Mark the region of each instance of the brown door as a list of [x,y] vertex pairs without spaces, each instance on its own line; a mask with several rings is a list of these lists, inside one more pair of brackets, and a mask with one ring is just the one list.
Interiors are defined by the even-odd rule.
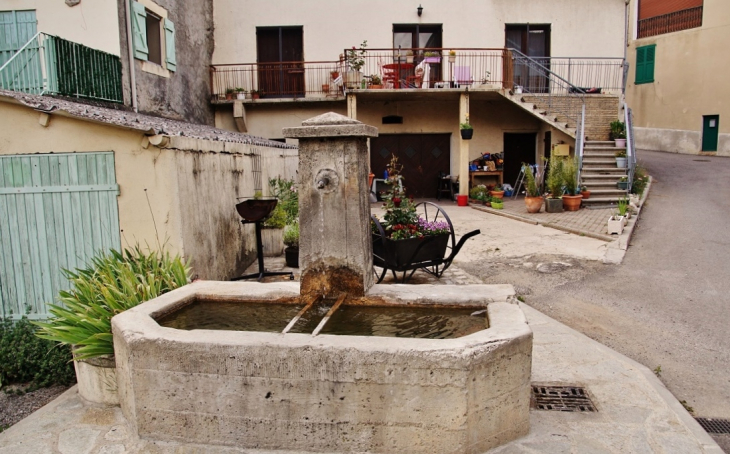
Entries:
[[523,162],[529,164],[536,164],[536,133],[504,133],[504,182],[514,186],[516,182]]
[[305,92],[304,77],[303,52],[303,27],[257,27],[258,76],[258,89],[262,97],[303,97]]
[[550,68],[550,36],[551,26],[547,24],[507,24],[505,30],[505,46],[516,50],[536,61],[536,65],[517,57],[515,61],[513,70],[514,78],[514,85],[522,86],[527,92],[540,93],[547,93],[549,86],[549,79],[545,70]]
[[419,198],[435,198],[437,193],[439,173],[450,174],[450,134],[403,134],[401,135],[384,135],[371,139],[371,170],[378,178],[382,178],[384,170],[394,155],[398,158],[398,162],[403,166],[402,174],[404,178],[403,183],[406,188],[407,195]]

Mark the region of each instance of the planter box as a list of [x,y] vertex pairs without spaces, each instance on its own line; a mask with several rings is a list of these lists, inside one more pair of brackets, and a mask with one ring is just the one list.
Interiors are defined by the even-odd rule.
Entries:
[[623,190],[627,190],[628,188],[628,181],[624,181],[626,182],[617,182],[617,188]]
[[275,228],[270,228],[264,227],[262,230],[262,241],[264,248],[264,257],[277,257],[282,255],[284,251],[283,234],[283,229]]
[[625,218],[621,216],[616,219],[615,217],[609,217],[607,224],[607,231],[609,235],[614,234],[621,234],[625,225]]
[[545,198],[545,211],[549,213],[558,213],[563,212],[563,203],[562,198]]
[[77,378],[79,394],[86,400],[95,403],[107,405],[119,405],[119,398],[117,390],[116,367],[114,358],[104,357],[100,357],[82,361],[74,361],[74,366]]
[[379,237],[374,237],[373,245],[374,261],[377,266],[383,266],[382,260],[384,259],[389,268],[401,268],[416,263],[425,262],[435,260],[441,260],[444,258],[450,235],[448,234],[441,235],[400,240],[385,239],[385,246]]

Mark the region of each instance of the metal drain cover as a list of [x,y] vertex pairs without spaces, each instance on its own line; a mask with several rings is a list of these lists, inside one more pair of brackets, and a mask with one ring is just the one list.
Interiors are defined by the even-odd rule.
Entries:
[[573,412],[597,412],[584,387],[575,386],[546,386],[533,384],[531,403],[532,408],[540,410]]
[[713,418],[704,418],[698,417],[695,418],[705,431],[709,433],[722,434],[730,434],[730,420],[725,419]]

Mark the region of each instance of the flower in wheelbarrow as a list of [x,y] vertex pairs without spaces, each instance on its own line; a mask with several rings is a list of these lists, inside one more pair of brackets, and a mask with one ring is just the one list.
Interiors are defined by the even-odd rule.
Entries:
[[424,219],[419,217],[418,224],[419,231],[426,235],[434,235],[450,233],[448,222],[444,221],[437,221],[429,222]]

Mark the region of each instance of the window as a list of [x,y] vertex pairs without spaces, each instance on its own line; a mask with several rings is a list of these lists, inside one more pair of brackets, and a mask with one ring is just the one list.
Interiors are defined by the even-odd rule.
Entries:
[[642,84],[654,82],[655,51],[656,45],[652,45],[637,47],[636,52],[636,69],[635,84]]
[[132,2],[132,42],[135,58],[157,64],[165,68],[169,71],[176,71],[175,37],[174,23],[167,18],[167,11],[148,0],[143,2]]

